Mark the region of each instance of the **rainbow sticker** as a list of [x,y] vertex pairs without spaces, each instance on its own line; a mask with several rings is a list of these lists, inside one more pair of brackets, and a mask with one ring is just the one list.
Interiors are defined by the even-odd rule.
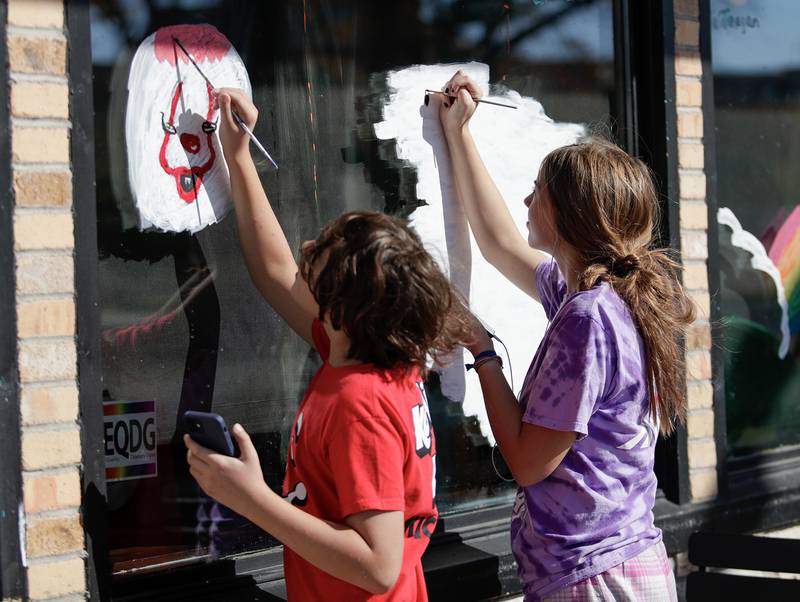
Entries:
[[785,292],[789,316],[789,329],[792,335],[797,334],[800,329],[800,206],[797,206],[790,214],[779,229],[769,250],[769,256],[779,271]]
[[146,478],[157,476],[157,432],[154,400],[146,401],[115,401],[105,402],[103,406],[104,420],[104,445],[106,481],[110,482]]

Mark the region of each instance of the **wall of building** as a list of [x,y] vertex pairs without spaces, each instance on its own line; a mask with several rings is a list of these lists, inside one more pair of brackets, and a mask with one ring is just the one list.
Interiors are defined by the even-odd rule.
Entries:
[[28,592],[31,600],[84,600],[85,570],[84,533],[79,514],[81,500],[80,471],[81,456],[76,365],[72,191],[70,156],[69,89],[67,71],[67,41],[64,5],[60,0],[8,0],[7,45],[9,64],[13,186],[19,369],[24,523],[24,552]]

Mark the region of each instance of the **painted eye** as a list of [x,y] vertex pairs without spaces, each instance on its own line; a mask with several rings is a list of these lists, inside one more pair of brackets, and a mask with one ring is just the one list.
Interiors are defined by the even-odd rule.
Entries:
[[177,134],[177,131],[174,125],[171,123],[166,122],[163,111],[161,114],[161,118],[162,128],[165,133],[172,134]]
[[215,122],[204,121],[202,125],[202,129],[205,133],[210,134],[216,131],[217,127],[217,123]]

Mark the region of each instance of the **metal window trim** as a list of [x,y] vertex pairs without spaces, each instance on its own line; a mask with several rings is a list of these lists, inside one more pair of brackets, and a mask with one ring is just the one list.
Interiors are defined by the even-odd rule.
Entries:
[[[702,67],[701,85],[702,91],[704,160],[708,228],[707,233],[708,257],[707,264],[710,301],[711,351],[715,445],[717,457],[716,469],[719,497],[723,499],[739,499],[753,494],[753,486],[759,492],[783,498],[781,483],[792,482],[800,473],[800,445],[762,450],[743,457],[729,458],[728,451],[724,367],[724,345],[722,323],[719,241],[719,228],[717,220],[718,200],[718,177],[716,147],[716,135],[713,61],[712,50],[712,25],[710,0],[699,0],[699,17],[700,55]],[[790,510],[782,513],[784,517],[794,516],[795,521],[800,520],[800,507],[793,514]]]
[[20,401],[16,307],[16,283],[13,221],[15,204],[12,179],[11,156],[10,74],[7,45],[7,2],[0,4],[0,131],[5,132],[0,138],[0,316],[0,426],[0,598],[24,599],[27,595],[27,588],[22,544],[24,511],[21,506],[22,488]]
[[75,239],[76,337],[78,364],[79,399],[82,457],[81,483],[82,495],[81,513],[84,527],[87,557],[87,591],[91,600],[104,600],[109,598],[110,569],[106,533],[106,510],[107,504],[103,447],[102,368],[100,353],[100,322],[98,298],[98,266],[94,147],[94,119],[89,0],[75,0],[65,3],[68,45],[68,71],[70,100],[71,138],[70,145],[73,189],[73,212]]

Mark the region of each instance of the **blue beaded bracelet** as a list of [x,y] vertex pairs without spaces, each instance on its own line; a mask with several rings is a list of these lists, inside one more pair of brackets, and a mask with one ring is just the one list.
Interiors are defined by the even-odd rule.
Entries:
[[[465,363],[466,370],[475,369],[484,362],[480,360],[486,360],[495,357],[499,357],[494,349],[490,349],[483,351],[474,356],[473,363]],[[500,361],[502,367],[502,358]]]

